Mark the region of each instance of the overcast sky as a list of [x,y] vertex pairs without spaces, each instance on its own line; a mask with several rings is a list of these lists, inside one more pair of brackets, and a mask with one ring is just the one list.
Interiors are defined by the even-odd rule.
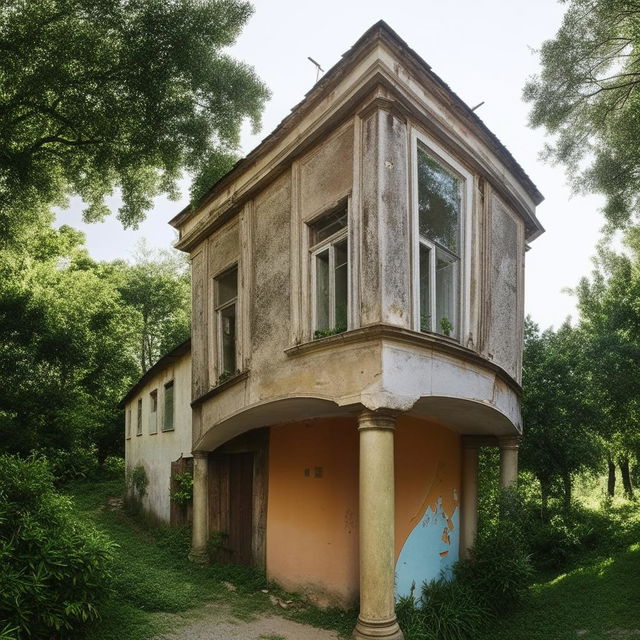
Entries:
[[[513,154],[546,198],[537,213],[547,232],[535,241],[527,254],[526,277],[526,310],[542,327],[557,326],[569,315],[576,316],[575,300],[562,289],[575,286],[581,276],[591,272],[591,260],[603,221],[599,209],[602,203],[598,197],[572,196],[562,167],[550,167],[538,158],[544,143],[543,132],[527,128],[527,106],[520,98],[525,79],[538,71],[538,57],[535,50],[558,30],[565,7],[554,0],[450,0],[339,1],[305,2],[289,0],[254,0],[255,13],[231,53],[254,67],[273,94],[264,112],[262,131],[255,137],[246,126],[241,147],[243,156],[256,146],[302,98],[316,80],[316,71],[306,56],[311,56],[328,70],[368,27],[382,18],[431,65],[434,71],[470,106],[486,101],[477,113]],[[96,259],[129,258],[141,237],[151,246],[166,247],[174,240],[174,231],[166,224],[186,203],[185,198],[175,203],[159,198],[144,224],[136,231],[124,231],[114,217],[101,224],[84,225],[80,219],[81,203],[76,201],[58,217],[58,222],[72,225],[85,231],[90,252]],[[115,210],[119,204],[115,197],[110,203]]]

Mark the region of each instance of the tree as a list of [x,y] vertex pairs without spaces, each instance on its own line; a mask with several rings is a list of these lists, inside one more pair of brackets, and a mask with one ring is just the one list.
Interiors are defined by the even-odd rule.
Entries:
[[[241,122],[248,117],[256,129],[268,92],[251,68],[224,53],[224,48],[233,43],[252,11],[250,3],[239,0],[54,0],[41,1],[5,0],[0,7],[0,237],[7,242],[22,219],[41,222],[42,209],[64,202],[71,193],[82,197],[87,206],[84,213],[86,220],[100,220],[109,213],[103,198],[119,187],[124,202],[117,215],[126,227],[135,227],[152,204],[151,198],[159,193],[176,194],[176,182],[184,168],[193,175],[205,174],[208,186],[230,168],[238,145]],[[194,196],[201,195],[202,179]]]
[[568,5],[562,24],[554,39],[544,42],[540,52],[542,71],[540,75],[530,78],[524,89],[524,99],[532,103],[530,122],[533,127],[543,126],[554,139],[545,151],[548,158],[565,165],[576,188],[601,193],[606,197],[605,216],[613,227],[622,227],[637,220],[640,209],[640,29],[640,2],[624,0],[564,0]]
[[637,229],[626,237],[627,253],[616,253],[604,243],[600,246],[591,278],[583,278],[576,290],[585,340],[584,344],[592,364],[592,387],[597,397],[601,415],[602,425],[607,444],[609,475],[609,492],[612,496],[615,488],[615,459],[620,467],[625,494],[633,496],[633,488],[630,471],[630,461],[640,453],[640,311],[640,238]]
[[541,333],[537,325],[527,318],[525,326],[525,343],[523,367],[523,402],[524,436],[521,450],[522,466],[532,472],[540,482],[544,507],[556,481],[561,482],[565,508],[570,509],[573,477],[581,472],[597,468],[601,455],[599,436],[597,429],[597,407],[590,393],[590,387],[583,349],[583,335],[566,321],[555,333],[551,328]]
[[154,364],[162,355],[188,338],[191,330],[191,285],[189,265],[185,258],[175,252],[166,251],[152,252],[142,245],[139,249],[134,265],[115,263],[114,267],[119,274],[118,288],[125,305],[137,312],[139,320],[136,330],[138,344],[137,357],[141,374]]

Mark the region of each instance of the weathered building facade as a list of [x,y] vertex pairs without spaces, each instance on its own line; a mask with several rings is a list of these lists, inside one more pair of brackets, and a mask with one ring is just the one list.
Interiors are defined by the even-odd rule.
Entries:
[[517,469],[517,439],[521,432],[520,395],[523,319],[523,269],[526,243],[543,232],[534,212],[542,197],[519,165],[476,116],[385,23],[376,24],[343,56],[271,135],[215,185],[197,207],[184,210],[171,222],[179,231],[178,248],[191,254],[193,291],[192,372],[192,450],[194,459],[193,558],[203,557],[212,533],[222,539],[221,550],[228,560],[253,563],[286,588],[302,590],[321,603],[346,605],[360,600],[357,638],[402,638],[394,616],[395,597],[448,569],[473,543],[475,533],[477,454],[479,446],[500,446],[502,485],[513,483]]

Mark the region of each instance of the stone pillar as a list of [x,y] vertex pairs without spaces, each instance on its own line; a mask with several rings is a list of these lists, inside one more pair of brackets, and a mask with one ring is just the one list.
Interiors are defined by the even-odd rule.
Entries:
[[503,436],[498,438],[500,451],[500,485],[501,489],[505,489],[515,485],[517,483],[518,465],[518,456],[519,436]]
[[394,499],[395,484],[394,479],[394,439],[395,417],[388,414],[366,411],[360,414],[358,421],[360,447],[359,468],[360,595],[360,611],[354,635],[357,640],[367,640],[371,639],[402,640],[403,636],[396,619],[394,586],[395,570],[395,551],[394,538],[395,522]]
[[460,546],[460,555],[463,560],[469,558],[470,552],[474,545],[477,531],[478,511],[477,503],[478,489],[478,464],[479,444],[475,439],[462,436],[462,476],[460,525],[461,523]]
[[189,556],[192,561],[197,562],[204,562],[207,560],[208,518],[208,452],[193,452],[194,461],[193,470],[193,511],[192,534],[192,548]]

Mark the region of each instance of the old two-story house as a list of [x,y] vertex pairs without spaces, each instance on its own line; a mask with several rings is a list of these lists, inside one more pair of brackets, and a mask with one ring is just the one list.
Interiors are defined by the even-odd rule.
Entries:
[[[543,198],[521,167],[473,111],[382,21],[370,28],[261,144],[211,188],[206,197],[171,220],[179,235],[177,247],[191,255],[193,292],[190,393],[179,412],[175,387],[189,384],[180,352],[147,374],[127,398],[127,465],[143,464],[151,476],[147,508],[168,520],[171,462],[193,455],[193,559],[204,558],[212,535],[227,561],[255,564],[285,588],[304,592],[322,604],[348,605],[360,601],[356,638],[402,638],[395,616],[395,598],[446,570],[473,545],[476,523],[478,447],[499,446],[503,487],[516,481],[518,438],[521,432],[520,393],[523,328],[523,274],[526,245],[543,231],[534,211]],[[149,430],[154,410],[161,425],[168,425],[167,410],[183,416],[181,431]]]

